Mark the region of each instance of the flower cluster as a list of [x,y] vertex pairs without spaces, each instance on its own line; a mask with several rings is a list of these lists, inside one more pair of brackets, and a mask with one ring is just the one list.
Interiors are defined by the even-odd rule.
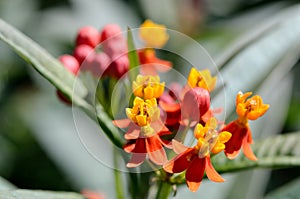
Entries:
[[[240,149],[242,148],[246,157],[252,160],[257,160],[251,149],[252,138],[248,120],[255,120],[263,115],[268,110],[269,105],[263,103],[260,96],[255,96],[247,99],[252,93],[243,94],[239,92],[236,98],[236,111],[239,118],[226,125],[218,125],[224,123],[224,121],[218,121],[214,115],[215,111],[211,109],[210,102],[210,94],[214,89],[216,84],[217,78],[211,75],[209,69],[199,70],[192,68],[187,79],[186,85],[181,86],[177,83],[173,83],[165,90],[165,83],[161,82],[157,72],[162,64],[164,68],[171,65],[165,61],[161,62],[153,58],[154,65],[149,65],[149,61],[141,62],[147,66],[141,65],[141,73],[132,84],[132,91],[135,97],[133,104],[131,108],[126,108],[126,112],[128,119],[114,121],[115,125],[121,128],[128,128],[124,138],[128,141],[124,147],[125,151],[132,154],[131,158],[127,165],[129,167],[136,167],[143,163],[148,155],[150,161],[158,165],[162,165],[166,172],[171,174],[185,172],[186,183],[191,191],[196,191],[199,187],[205,172],[210,180],[217,182],[223,182],[224,180],[217,172],[214,168],[211,161],[212,156],[223,151],[229,159],[235,158],[238,154]],[[150,21],[146,21],[142,26],[140,33],[141,37],[145,42],[146,48],[138,52],[142,59],[149,53],[154,51],[153,47],[161,47],[169,39],[164,26],[158,25]],[[189,133],[189,128],[194,132],[195,144],[192,148],[184,145],[185,133]],[[172,149],[177,155],[169,160],[167,158],[165,147]]]
[[[146,20],[141,26],[139,30],[140,39],[144,42],[144,48],[138,49],[139,73],[131,84],[132,92],[132,101],[125,110],[127,118],[112,121],[114,125],[126,131],[124,138],[126,142],[123,147],[124,151],[131,155],[126,167],[132,168],[139,166],[148,159],[153,163],[162,167],[169,177],[176,173],[183,173],[188,187],[191,191],[196,191],[199,187],[205,173],[209,180],[222,183],[224,180],[213,167],[211,159],[214,155],[223,152],[230,159],[234,159],[242,148],[246,158],[254,161],[258,160],[250,147],[253,142],[248,120],[255,120],[264,115],[270,106],[263,103],[262,98],[257,95],[250,98],[251,92],[243,93],[239,92],[236,97],[236,112],[239,118],[227,124],[222,121],[218,121],[215,115],[218,111],[211,109],[211,94],[215,89],[217,77],[213,76],[208,69],[200,70],[192,67],[184,85],[174,82],[166,86],[166,82],[161,82],[159,72],[166,72],[172,67],[172,63],[157,57],[155,49],[163,47],[170,38],[165,26]],[[129,71],[129,60],[127,52],[127,42],[121,33],[121,29],[116,25],[106,25],[100,33],[91,27],[84,27],[79,31],[73,56],[69,55],[64,55],[59,59],[69,71],[76,75],[79,69],[90,71],[96,77],[109,77],[119,79]],[[188,132],[194,137],[194,146],[185,146],[185,138]],[[169,158],[171,150],[177,153],[174,157]],[[94,48],[101,43],[101,48]]]

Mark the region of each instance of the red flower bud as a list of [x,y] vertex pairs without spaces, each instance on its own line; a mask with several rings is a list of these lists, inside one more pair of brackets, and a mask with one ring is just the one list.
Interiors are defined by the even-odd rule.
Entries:
[[113,37],[117,39],[118,37],[122,37],[123,39],[123,36],[121,34],[122,31],[119,25],[115,24],[109,24],[105,26],[104,26],[100,36],[100,42],[102,42],[108,39],[109,38]]
[[94,76],[98,77],[102,77],[106,75],[107,73],[107,69],[111,61],[110,57],[105,53],[103,52],[99,52],[101,53],[94,54],[89,60],[89,62],[87,62],[83,63],[82,68],[83,70],[87,70],[91,71]]
[[65,54],[65,55],[60,56],[59,59],[59,60],[65,67],[67,69],[72,73],[75,75],[78,73],[80,66],[77,60],[73,56]]
[[76,46],[84,44],[91,46],[93,48],[95,48],[99,43],[99,34],[98,30],[91,26],[85,26],[80,29],[77,35],[76,42]]
[[114,60],[113,61],[110,65],[108,69],[108,75],[115,78],[120,79],[127,71],[128,73],[129,65],[129,60],[127,56],[128,55],[124,55]]
[[182,117],[183,121],[198,122],[200,121],[202,116],[209,110],[210,106],[210,95],[208,91],[202,88],[198,87],[188,90],[184,96],[182,104]]
[[94,52],[94,50],[91,46],[84,44],[77,46],[74,50],[73,54],[76,59],[78,60],[79,64],[82,64],[84,60],[90,57],[89,55]]

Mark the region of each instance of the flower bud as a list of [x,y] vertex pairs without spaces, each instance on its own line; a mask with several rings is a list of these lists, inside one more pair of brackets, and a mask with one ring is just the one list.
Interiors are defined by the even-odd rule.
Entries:
[[83,63],[83,66],[81,66],[85,69],[83,70],[87,70],[91,71],[94,76],[98,77],[102,77],[106,75],[107,75],[108,71],[108,67],[111,61],[110,57],[105,53],[103,52],[99,52],[101,53],[96,53],[92,56],[91,57],[87,63]]
[[119,36],[124,37],[121,34],[122,31],[119,25],[115,24],[109,24],[105,26],[104,26],[101,32],[100,37],[100,42],[102,42],[108,39],[108,38],[112,38],[113,37],[117,39]]
[[210,95],[208,91],[202,88],[198,87],[188,90],[184,96],[182,104],[182,119],[185,121],[192,122],[196,121],[196,122],[200,121],[202,116],[209,110],[210,106]]
[[65,67],[67,69],[72,73],[75,75],[78,73],[80,66],[77,60],[72,55],[68,55],[66,54],[61,56],[60,55],[59,60]]
[[95,48],[99,43],[99,34],[98,30],[91,26],[85,26],[80,29],[77,35],[76,42],[76,46],[84,44],[88,45],[93,48]]
[[108,69],[108,70],[107,74],[112,77],[114,77],[118,79],[120,79],[124,74],[128,72],[129,68],[129,60],[127,56],[128,55],[124,55],[114,60],[110,65]]
[[88,59],[90,54],[94,52],[94,50],[91,46],[84,44],[77,46],[74,50],[73,54],[76,59],[78,60],[79,64],[82,64],[86,58],[87,59]]

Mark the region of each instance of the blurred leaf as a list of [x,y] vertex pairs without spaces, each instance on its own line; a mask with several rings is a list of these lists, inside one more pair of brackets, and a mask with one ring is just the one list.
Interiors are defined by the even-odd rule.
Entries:
[[134,81],[137,75],[138,70],[131,70],[140,65],[138,55],[135,46],[133,38],[131,29],[128,26],[127,36],[128,54],[128,56],[130,64],[129,68],[130,70],[129,72],[130,76],[130,80],[133,81]]
[[[212,101],[220,107],[225,107],[225,111],[228,115],[234,111],[234,103],[236,94],[240,91],[246,92],[247,91],[253,91],[265,82],[269,78],[280,80],[284,77],[295,64],[300,55],[300,26],[296,26],[300,21],[300,5],[288,9],[277,15],[286,18],[279,20],[276,26],[254,42],[247,43],[248,45],[236,52],[233,57],[226,57],[229,59],[221,70],[221,77],[219,82],[219,86],[225,85],[224,91],[217,94]],[[266,21],[266,26],[270,22]],[[290,17],[293,12],[293,18]],[[225,96],[227,100],[223,100]]]
[[13,191],[0,191],[0,198],[3,199],[15,199],[19,198],[26,199],[68,199],[84,199],[84,197],[82,195],[74,193],[62,192],[43,191],[24,190],[15,190]]
[[261,140],[254,144],[252,148],[258,159],[258,161],[250,161],[243,155],[238,156],[235,160],[229,160],[222,154],[216,156],[213,159],[215,169],[222,173],[248,169],[253,168],[282,168],[287,167],[300,166],[300,132],[296,133],[291,133],[283,135],[279,135]]
[[300,178],[297,179],[279,188],[274,191],[273,191],[267,195],[264,199],[281,199],[285,198],[292,199],[298,199],[300,194],[300,188],[299,190],[300,184]]
[[[73,87],[75,80],[75,76],[65,69],[62,64],[60,64],[58,60],[52,57],[48,52],[26,36],[16,29],[0,19],[0,39],[2,40],[12,47],[22,58],[33,66],[37,71],[54,85],[69,96],[72,96],[73,91]],[[87,95],[87,91],[85,87],[77,80],[76,86],[77,90],[76,92],[79,97],[84,97]]]

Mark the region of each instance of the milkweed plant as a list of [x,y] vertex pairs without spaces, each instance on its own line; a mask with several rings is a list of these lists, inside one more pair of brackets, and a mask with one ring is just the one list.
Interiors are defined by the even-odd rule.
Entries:
[[[254,123],[268,112],[270,105],[264,102],[261,96],[250,90],[241,90],[229,97],[227,103],[234,107],[235,111],[230,116],[226,115],[226,107],[215,107],[214,102],[214,96],[227,88],[222,79],[222,73],[215,64],[213,69],[204,65],[180,65],[173,59],[169,59],[163,52],[164,47],[175,41],[167,28],[150,20],[145,20],[139,28],[123,30],[118,24],[107,24],[100,31],[91,26],[85,26],[79,29],[75,39],[73,54],[63,54],[57,60],[51,57],[46,51],[36,54],[41,48],[16,30],[2,21],[0,38],[10,45],[38,71],[56,87],[57,99],[67,106],[79,107],[99,125],[100,132],[104,134],[117,153],[113,153],[114,156],[120,157],[124,160],[112,166],[115,173],[116,192],[117,198],[125,198],[124,191],[125,187],[124,181],[119,178],[122,172],[126,173],[128,194],[133,198],[168,198],[177,193],[177,187],[182,186],[192,192],[200,191],[201,182],[207,179],[218,184],[228,180],[220,174],[228,171],[221,167],[235,161],[239,157],[251,167],[260,166],[260,158],[252,148],[254,143],[250,122]],[[33,45],[32,51],[25,51],[27,45]],[[93,81],[93,87],[86,83],[87,79]],[[244,168],[234,167],[230,172],[237,171]],[[174,71],[182,77],[174,78]],[[92,198],[91,194],[85,193],[86,197]],[[220,157],[223,161],[214,161]]]

